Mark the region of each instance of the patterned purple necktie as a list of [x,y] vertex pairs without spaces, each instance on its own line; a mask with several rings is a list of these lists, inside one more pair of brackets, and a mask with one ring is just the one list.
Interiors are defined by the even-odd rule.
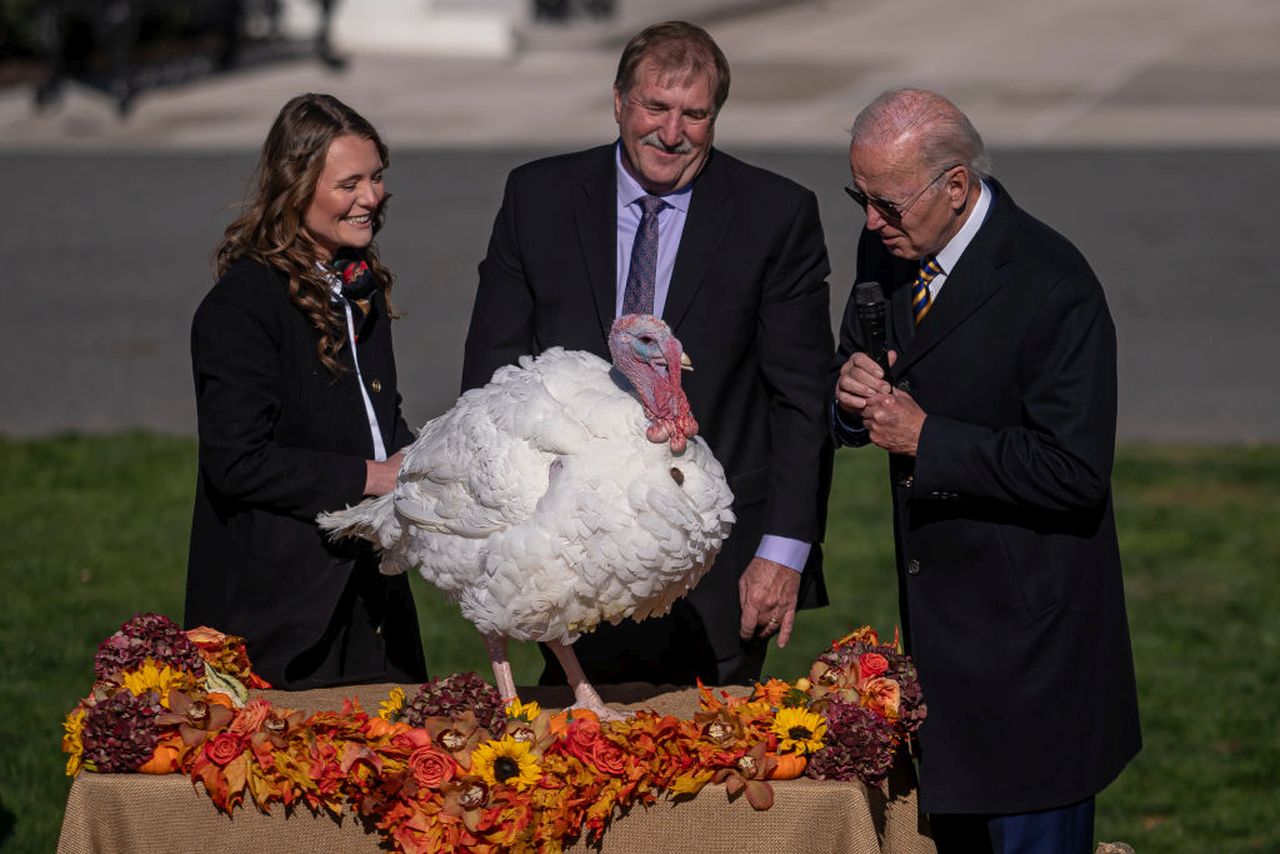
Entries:
[[656,271],[659,237],[659,212],[669,206],[662,199],[648,195],[638,199],[643,211],[634,239],[624,293],[622,314],[652,314],[654,310]]

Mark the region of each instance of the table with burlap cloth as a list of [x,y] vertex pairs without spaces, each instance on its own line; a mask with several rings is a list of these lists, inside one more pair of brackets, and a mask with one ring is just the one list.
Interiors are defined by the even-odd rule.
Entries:
[[[934,846],[924,833],[909,763],[902,763],[889,778],[888,793],[856,783],[801,779],[773,782],[775,803],[768,811],[756,812],[743,797],[729,803],[722,787],[709,786],[694,798],[678,803],[662,800],[652,806],[637,805],[611,822],[600,852],[729,853],[749,851],[880,852],[887,854],[933,854]],[[249,802],[229,816],[217,810],[202,789],[186,775],[103,774],[81,773],[72,784],[58,846],[59,853],[122,852],[133,854],[225,851],[326,852],[379,850],[380,838],[349,813],[337,820],[299,807],[289,812],[276,803],[268,816]],[[340,709],[344,698],[355,697],[365,710],[376,710],[392,685],[368,685],[297,692],[257,691],[251,694],[280,706],[309,712]],[[601,687],[603,697],[618,709],[647,709],[688,718],[695,710],[697,693],[694,689],[660,691],[652,686],[633,684]],[[536,700],[550,710],[568,703],[567,688],[521,688],[521,699]],[[580,841],[568,851],[596,850]],[[402,686],[411,697],[417,686]]]

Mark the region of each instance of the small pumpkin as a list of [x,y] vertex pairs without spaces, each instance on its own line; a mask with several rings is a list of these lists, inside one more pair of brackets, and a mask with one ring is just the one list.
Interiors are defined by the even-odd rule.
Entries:
[[785,753],[781,754],[767,754],[776,761],[766,779],[779,780],[785,780],[794,779],[802,775],[807,765],[807,757],[794,753]]
[[158,742],[151,757],[141,766],[136,770],[140,773],[151,774],[166,774],[178,771],[184,750],[182,739],[175,734]]

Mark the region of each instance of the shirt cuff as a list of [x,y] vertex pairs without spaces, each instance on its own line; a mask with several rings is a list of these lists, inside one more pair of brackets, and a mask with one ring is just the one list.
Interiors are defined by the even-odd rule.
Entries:
[[764,535],[756,552],[755,556],[779,563],[797,572],[803,572],[811,549],[810,543],[786,537],[771,535]]
[[833,400],[832,405],[832,417],[833,433],[836,439],[843,445],[861,446],[868,443],[868,430],[860,424],[856,426],[851,425],[838,405]]

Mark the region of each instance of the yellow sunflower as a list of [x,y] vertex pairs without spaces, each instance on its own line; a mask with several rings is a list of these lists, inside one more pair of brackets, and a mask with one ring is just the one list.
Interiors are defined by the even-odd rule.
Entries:
[[778,748],[780,752],[793,752],[801,755],[814,752],[822,748],[827,726],[821,715],[801,708],[784,708],[779,711],[772,724],[772,731],[779,736]]
[[66,766],[66,776],[71,777],[75,776],[83,765],[83,747],[82,738],[87,711],[83,708],[78,708],[69,713],[64,721],[64,736],[62,742],[62,750],[68,754]]
[[505,784],[523,790],[535,785],[541,776],[541,770],[533,753],[531,744],[506,736],[499,741],[491,740],[476,747],[471,754],[471,774],[480,777],[487,785]]
[[156,661],[148,657],[138,669],[123,674],[123,685],[135,696],[139,696],[149,691],[155,691],[164,707],[168,708],[168,697],[171,689],[182,691],[188,690],[195,686],[195,678],[188,672],[172,668],[166,664],[158,665]]
[[391,689],[387,699],[380,703],[378,715],[385,721],[395,721],[404,709],[406,696],[402,688],[396,686]]
[[509,702],[506,708],[506,715],[508,719],[521,720],[531,723],[542,713],[539,704],[535,701],[531,701],[527,703],[522,703],[517,697]]

